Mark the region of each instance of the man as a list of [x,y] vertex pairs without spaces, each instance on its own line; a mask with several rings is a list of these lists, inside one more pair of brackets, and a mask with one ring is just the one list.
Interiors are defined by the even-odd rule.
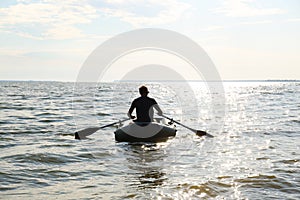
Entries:
[[135,108],[136,110],[137,120],[136,118],[135,122],[152,122],[153,120],[154,110],[153,112],[153,107],[158,111],[158,115],[160,115],[160,117],[163,113],[162,111],[155,100],[156,99],[150,98],[147,96],[149,92],[147,87],[143,86],[142,85],[139,89],[139,94],[140,92],[141,97],[134,99],[128,112],[128,117],[129,117],[134,120],[135,116],[132,116],[132,113]]

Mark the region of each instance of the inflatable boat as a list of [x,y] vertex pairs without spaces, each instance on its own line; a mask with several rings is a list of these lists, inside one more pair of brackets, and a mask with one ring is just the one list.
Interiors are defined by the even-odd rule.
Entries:
[[176,136],[176,134],[177,130],[175,128],[168,125],[162,123],[163,119],[156,119],[156,122],[147,122],[149,123],[141,122],[132,122],[123,127],[119,128],[114,132],[115,136],[115,140],[118,142],[152,142],[150,143],[164,142],[168,140],[168,139]]

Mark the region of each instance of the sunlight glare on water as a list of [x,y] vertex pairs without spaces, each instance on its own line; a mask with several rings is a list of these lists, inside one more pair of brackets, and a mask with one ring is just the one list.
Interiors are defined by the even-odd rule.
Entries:
[[[80,199],[243,199],[299,199],[300,173],[300,134],[300,108],[300,82],[224,82],[225,102],[212,105],[213,99],[218,97],[211,94],[205,83],[191,82],[190,88],[177,84],[149,83],[150,96],[154,97],[161,106],[165,114],[193,128],[203,130],[215,136],[214,138],[200,137],[177,124],[177,136],[164,143],[135,145],[115,142],[113,133],[117,127],[110,127],[97,132],[82,141],[74,140],[74,131],[83,128],[108,124],[124,118],[132,100],[138,96],[139,83],[83,83],[74,95],[73,90],[73,83],[47,82],[0,82],[1,95],[0,99],[1,115],[0,128],[1,168],[1,184],[0,191],[2,199]],[[225,113],[222,118],[222,105],[225,105]],[[194,95],[188,92],[192,88]]]

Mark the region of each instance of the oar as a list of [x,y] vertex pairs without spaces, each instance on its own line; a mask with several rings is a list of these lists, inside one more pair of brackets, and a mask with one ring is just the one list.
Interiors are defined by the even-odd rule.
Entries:
[[205,135],[209,137],[213,137],[215,136],[211,135],[204,131],[194,129],[187,126],[177,121],[176,121],[173,119],[167,116],[163,115],[162,115],[163,117],[172,121],[175,122],[175,123],[180,125],[190,130],[195,133],[197,134],[195,135],[201,136]]
[[75,139],[86,139],[86,136],[88,136],[92,134],[101,129],[112,126],[116,124],[130,120],[130,118],[129,118],[119,121],[106,125],[99,127],[93,127],[84,129],[80,131],[75,132]]

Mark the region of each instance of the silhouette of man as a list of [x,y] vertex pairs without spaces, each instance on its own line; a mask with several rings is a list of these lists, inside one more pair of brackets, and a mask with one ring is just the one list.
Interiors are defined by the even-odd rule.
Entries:
[[139,94],[140,92],[141,97],[134,99],[129,110],[127,116],[134,120],[135,116],[132,116],[132,113],[135,108],[136,110],[137,119],[133,121],[138,122],[152,122],[153,120],[154,110],[153,112],[153,107],[158,111],[158,115],[160,115],[160,117],[163,113],[159,106],[158,105],[155,99],[151,98],[150,98],[147,96],[149,92],[147,87],[143,86],[142,85],[139,89]]

